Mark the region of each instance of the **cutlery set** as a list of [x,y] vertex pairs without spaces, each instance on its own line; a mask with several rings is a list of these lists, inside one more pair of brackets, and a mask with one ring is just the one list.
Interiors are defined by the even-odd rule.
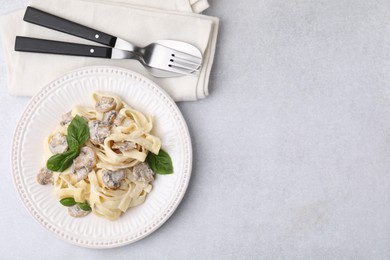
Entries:
[[100,46],[80,44],[19,36],[16,37],[15,46],[16,51],[43,53],[79,56],[112,59],[133,59],[139,61],[148,71],[152,75],[156,77],[174,77],[188,75],[198,75],[202,62],[202,54],[199,49],[192,45],[181,41],[171,40],[160,40],[143,47],[139,47],[123,39],[88,27],[45,12],[41,10],[31,7],[27,7],[24,17],[24,21],[86,39],[103,45],[107,47]]

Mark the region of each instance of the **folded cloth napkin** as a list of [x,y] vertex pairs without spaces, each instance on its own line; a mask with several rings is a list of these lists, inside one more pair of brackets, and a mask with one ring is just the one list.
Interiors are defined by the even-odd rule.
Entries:
[[200,13],[209,7],[208,0],[163,0],[165,1],[159,0],[146,0],[148,1],[142,0],[83,0],[86,1],[95,2],[112,3],[127,4],[139,6],[148,7],[165,10],[181,11],[186,12]]
[[115,60],[68,56],[19,52],[14,51],[15,35],[87,44],[96,44],[89,41],[22,21],[25,10],[21,10],[1,17],[0,22],[3,44],[8,66],[8,92],[12,95],[32,96],[43,87],[66,72],[86,66],[103,65],[123,67],[137,72],[151,79],[168,92],[174,100],[179,101],[195,100],[206,97],[208,93],[208,83],[210,72],[214,57],[218,27],[218,18],[198,14],[194,12],[203,10],[208,7],[207,0],[152,0],[148,1],[135,0],[31,0],[29,5],[53,14],[119,37],[127,40],[139,46],[144,46],[157,40],[166,39],[180,40],[194,45],[200,49],[203,54],[203,63],[199,76],[188,76],[169,78],[158,78],[151,76],[139,62],[134,60]]

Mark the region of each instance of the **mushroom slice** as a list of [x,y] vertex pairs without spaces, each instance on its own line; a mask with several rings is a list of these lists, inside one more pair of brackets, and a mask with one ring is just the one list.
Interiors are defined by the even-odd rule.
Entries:
[[126,176],[125,171],[124,169],[120,169],[116,171],[107,170],[103,170],[102,180],[106,187],[107,187],[114,190],[118,189],[121,185],[122,180],[124,180]]
[[150,168],[147,163],[143,162],[141,162],[133,167],[133,169],[132,173],[136,180],[139,181],[146,182],[150,182],[154,180],[154,176],[153,178],[154,173]]
[[113,124],[117,114],[118,113],[114,110],[110,110],[112,111],[105,112],[103,116],[103,121],[102,119],[103,124],[108,125],[106,126],[111,126]]
[[68,144],[66,138],[66,136],[59,132],[57,132],[51,137],[50,141],[49,146],[50,151],[54,154],[57,154],[65,152],[68,148]]
[[81,148],[79,156],[73,160],[72,172],[77,175],[77,181],[79,181],[85,179],[89,172],[96,166],[97,160],[96,155],[92,148],[86,146],[82,148]]
[[63,127],[64,126],[71,122],[73,118],[70,110],[68,113],[62,115],[62,119],[60,123]]
[[91,142],[96,145],[101,144],[105,141],[103,140],[110,135],[110,127],[106,125],[102,122],[97,120],[94,120],[89,122],[90,138]]
[[117,149],[121,151],[122,153],[128,151],[129,151],[136,148],[136,143],[129,141],[125,141],[121,142],[117,142],[112,145],[112,149]]
[[115,98],[103,96],[100,100],[100,101],[96,103],[95,108],[97,111],[103,113],[111,110],[115,108],[116,104],[116,103],[114,99]]
[[52,171],[47,169],[48,168],[42,168],[37,175],[37,182],[42,185],[53,184],[54,184],[53,172]]
[[90,169],[86,167],[81,167],[83,168],[75,169],[73,167],[73,173],[77,175],[77,182],[82,180],[86,178],[88,175],[88,173],[93,169]]
[[115,119],[113,123],[116,127],[117,126],[121,125],[123,121],[126,117],[120,114],[118,114]]
[[73,217],[83,217],[89,214],[92,211],[86,211],[82,210],[78,204],[76,204],[70,207],[68,207],[68,214]]

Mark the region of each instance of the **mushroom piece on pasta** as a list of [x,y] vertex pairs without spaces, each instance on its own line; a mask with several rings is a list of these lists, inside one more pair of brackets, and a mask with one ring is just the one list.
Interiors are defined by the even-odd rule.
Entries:
[[115,190],[119,188],[121,185],[122,180],[124,180],[126,176],[125,171],[126,170],[121,169],[116,171],[107,170],[103,170],[103,173],[102,178],[103,182],[107,188]]
[[122,153],[125,152],[135,149],[137,147],[136,143],[129,141],[124,141],[122,142],[116,142],[112,145],[112,149],[120,150]]
[[101,144],[105,141],[103,140],[110,135],[110,127],[103,123],[103,122],[96,120],[94,120],[89,122],[90,137],[90,141],[94,144],[96,145]]
[[72,121],[73,118],[70,110],[69,112],[63,115],[62,114],[62,119],[60,123],[63,127],[64,126],[68,124]]
[[107,112],[106,111],[103,115],[103,119],[102,120],[103,124],[108,125],[106,126],[111,126],[113,124],[117,114],[116,110],[111,110]]
[[95,106],[96,111],[103,113],[111,110],[115,108],[116,104],[116,103],[114,99],[115,98],[103,96],[100,100],[100,101],[97,102]]
[[115,119],[113,123],[115,126],[120,126],[126,117],[124,115],[118,114]]
[[53,172],[46,168],[42,168],[39,172],[37,176],[37,182],[42,185],[53,184],[54,184],[53,173]]
[[154,173],[150,168],[147,163],[143,162],[141,162],[133,167],[133,169],[132,173],[135,178],[137,181],[148,182],[152,182],[154,179],[153,174],[154,176]]
[[68,148],[68,144],[66,138],[67,137],[60,132],[56,132],[55,134],[51,136],[49,144],[49,148],[50,150],[53,154],[57,154],[65,152]]
[[81,148],[79,156],[75,159],[74,159],[73,163],[72,172],[77,175],[77,180],[79,181],[85,178],[88,174],[96,165],[97,160],[96,155],[92,148],[86,146],[82,148]]
[[73,217],[83,217],[89,214],[92,211],[88,211],[82,210],[78,204],[74,205],[70,207],[68,207],[68,214]]

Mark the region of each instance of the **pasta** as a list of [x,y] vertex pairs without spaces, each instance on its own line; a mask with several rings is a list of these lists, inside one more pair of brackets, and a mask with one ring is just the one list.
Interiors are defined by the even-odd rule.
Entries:
[[[49,136],[45,142],[45,155],[49,163],[52,157],[64,158],[61,165],[74,158],[71,166],[61,171],[51,171],[47,169],[42,169],[38,176],[38,182],[42,184],[54,183],[54,195],[62,201],[70,200],[73,208],[68,210],[69,214],[76,217],[85,216],[87,211],[81,209],[86,205],[95,215],[111,220],[117,219],[127,210],[144,202],[147,195],[151,192],[154,173],[145,161],[149,153],[159,154],[161,147],[161,140],[152,134],[154,120],[126,104],[118,96],[99,93],[93,93],[91,98],[96,107],[76,106],[70,112],[63,116],[61,123]],[[79,148],[79,154],[73,158],[73,144],[69,141],[74,137],[83,139],[81,127],[70,126],[76,117],[88,123],[89,137]],[[76,129],[80,134],[69,134]],[[52,178],[47,176],[52,172]]]

